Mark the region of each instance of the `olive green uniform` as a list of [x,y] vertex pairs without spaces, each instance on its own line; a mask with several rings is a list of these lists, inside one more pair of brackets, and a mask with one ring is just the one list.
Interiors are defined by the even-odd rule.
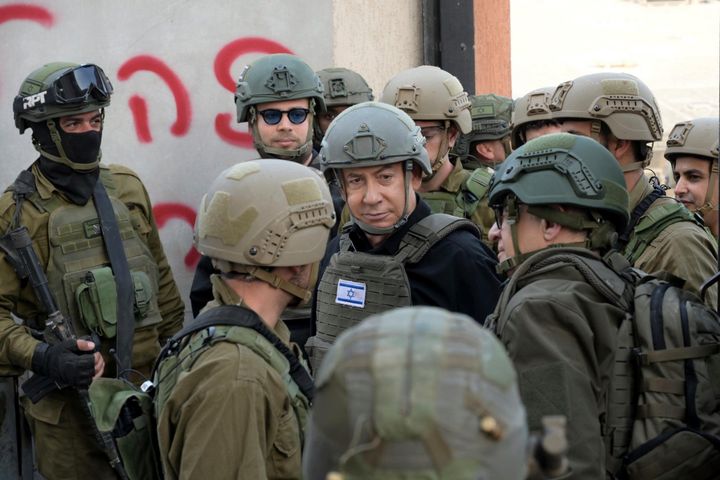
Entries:
[[521,396],[527,410],[530,431],[541,429],[542,415],[567,415],[568,456],[573,476],[566,478],[599,479],[605,476],[605,447],[602,435],[600,420],[607,412],[606,398],[613,370],[618,329],[625,316],[625,311],[611,304],[586,281],[584,276],[571,264],[562,260],[558,255],[567,254],[579,257],[603,278],[612,278],[622,288],[623,281],[589,251],[584,249],[557,247],[538,252],[523,263],[507,284],[494,313],[486,320],[486,325],[494,330],[507,349],[518,373]]
[[[301,451],[300,422],[294,411],[285,382],[278,372],[267,360],[245,345],[226,341],[218,341],[195,357],[191,356],[166,400],[158,411],[158,434],[162,460],[166,478],[197,479],[231,478],[244,479],[292,479],[301,477]],[[220,305],[241,304],[241,299],[214,274],[212,278],[214,300],[208,304],[207,309]],[[285,323],[279,320],[273,332],[285,343],[289,344],[290,333]],[[186,355],[185,350],[181,350],[178,356]],[[164,388],[161,378],[158,389]],[[235,330],[243,327],[228,327]]]
[[[36,404],[24,403],[35,438],[39,469],[47,478],[115,478],[102,451],[97,446],[81,410],[74,391],[68,389],[49,394]],[[184,315],[184,307],[162,247],[152,211],[151,202],[143,185],[135,173],[124,167],[112,165],[108,167],[114,188],[107,193],[123,203],[129,211],[133,229],[149,250],[158,268],[158,287],[157,304],[162,321],[154,325],[136,329],[133,340],[132,367],[145,375],[149,374],[154,360],[160,350],[160,343],[181,328]],[[22,282],[0,252],[0,365],[5,373],[19,374],[31,367],[32,356],[39,341],[32,337],[26,327],[43,330],[45,313],[39,310],[32,286],[27,282]],[[22,206],[21,225],[27,226],[40,262],[47,268],[50,254],[48,224],[50,214],[39,210],[29,199]],[[42,201],[53,201],[61,206],[71,205],[43,175],[35,165],[32,170],[36,180],[37,194]],[[0,199],[0,231],[5,232],[11,227],[15,203],[11,192],[5,192]],[[100,348],[106,364],[105,376],[114,375],[115,363],[108,352],[115,342],[111,340],[102,340]],[[25,325],[16,324],[10,312],[24,321]],[[88,332],[81,327],[74,325],[80,335]]]
[[[455,163],[454,167],[447,179],[442,183],[438,191],[420,193],[421,196],[430,207],[433,213],[445,213],[469,219],[481,228],[483,242],[491,246],[488,240],[488,233],[494,222],[494,211],[489,207],[486,193],[476,205],[468,205],[468,201],[463,198],[462,192],[466,190],[465,185],[473,172],[463,168],[462,163],[458,158]],[[486,166],[481,168],[488,170],[487,179],[493,175]]]
[[[633,266],[649,273],[665,271],[686,280],[685,288],[699,295],[700,286],[716,272],[718,251],[717,242],[709,231],[690,221],[681,221],[669,225],[661,231],[646,247]],[[642,178],[630,192],[629,202],[631,211],[653,190],[653,186]],[[642,218],[652,215],[654,211],[663,205],[676,202],[669,197],[660,197],[652,203]],[[718,289],[717,284],[708,290],[705,300],[706,305],[715,308],[717,304]]]

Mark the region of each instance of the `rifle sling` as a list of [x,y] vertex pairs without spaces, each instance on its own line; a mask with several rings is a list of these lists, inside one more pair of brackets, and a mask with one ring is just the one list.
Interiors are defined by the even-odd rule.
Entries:
[[93,191],[93,198],[100,222],[103,240],[115,279],[117,295],[117,314],[118,324],[116,340],[117,370],[117,378],[123,378],[128,374],[131,367],[131,359],[134,330],[134,297],[132,280],[117,221],[112,205],[102,182],[98,180]]

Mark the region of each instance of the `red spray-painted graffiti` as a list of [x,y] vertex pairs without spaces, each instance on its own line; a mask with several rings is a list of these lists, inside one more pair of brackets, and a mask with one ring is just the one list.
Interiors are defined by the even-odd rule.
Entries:
[[[139,55],[128,60],[121,66],[118,72],[118,78],[122,81],[127,80],[138,71],[149,71],[156,74],[165,82],[172,93],[176,104],[176,120],[171,127],[170,131],[175,136],[182,136],[186,134],[190,127],[192,116],[192,111],[189,93],[177,74],[158,58],[148,55]],[[147,104],[142,97],[135,95],[128,101],[135,123],[136,133],[140,142],[145,143],[151,142],[152,138],[148,123],[148,113]]]
[[[153,211],[158,228],[162,228],[170,220],[175,219],[179,219],[189,224],[192,229],[195,222],[196,214],[195,210],[181,203],[158,203],[153,206]],[[200,257],[199,252],[192,246],[184,258],[184,264],[189,268],[194,268]]]
[[[219,83],[230,92],[234,93],[236,84],[230,70],[234,61],[240,56],[250,53],[262,53],[266,54],[279,53],[293,53],[288,48],[277,42],[261,37],[244,37],[226,44],[218,53],[214,62],[214,72]],[[232,128],[235,118],[235,114],[221,113],[215,117],[215,130],[219,137],[227,143],[244,148],[253,149],[253,141],[250,133],[237,131]]]
[[46,8],[30,4],[19,3],[0,6],[0,24],[14,20],[26,20],[35,22],[49,28],[54,24],[54,15],[48,10]]

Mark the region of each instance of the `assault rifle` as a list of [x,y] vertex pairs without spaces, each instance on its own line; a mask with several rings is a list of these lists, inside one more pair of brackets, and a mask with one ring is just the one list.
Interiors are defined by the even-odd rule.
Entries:
[[[18,255],[19,264],[16,269],[20,278],[28,278],[42,309],[47,313],[46,327],[45,331],[51,333],[54,338],[45,340],[49,342],[61,342],[69,339],[76,340],[76,336],[70,323],[59,309],[48,284],[48,280],[35,251],[30,236],[26,227],[22,226],[9,232],[12,245]],[[128,480],[127,475],[118,454],[117,449],[111,434],[100,432],[92,414],[88,390],[84,388],[76,388],[84,414],[93,428],[97,443],[103,450],[108,458],[110,465],[122,480]],[[67,387],[67,385],[59,385],[51,379],[34,374],[30,379],[23,384],[23,389],[30,399],[35,402],[51,391]]]

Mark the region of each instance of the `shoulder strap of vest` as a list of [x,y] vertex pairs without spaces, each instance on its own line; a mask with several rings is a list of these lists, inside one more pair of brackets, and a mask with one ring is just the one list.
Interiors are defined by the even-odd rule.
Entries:
[[314,385],[312,379],[306,369],[302,366],[297,358],[291,351],[262,321],[256,313],[244,307],[233,305],[223,305],[208,310],[199,315],[192,323],[184,327],[171,338],[162,350],[155,363],[153,370],[154,373],[163,359],[179,349],[183,338],[207,328],[214,326],[237,326],[252,329],[264,337],[288,360],[290,368],[289,373],[304,395],[311,402],[314,394]]
[[401,241],[398,252],[394,257],[404,263],[415,263],[421,260],[426,253],[438,242],[456,230],[467,230],[480,239],[480,232],[477,226],[469,220],[446,214],[431,214],[421,220],[410,228]]

